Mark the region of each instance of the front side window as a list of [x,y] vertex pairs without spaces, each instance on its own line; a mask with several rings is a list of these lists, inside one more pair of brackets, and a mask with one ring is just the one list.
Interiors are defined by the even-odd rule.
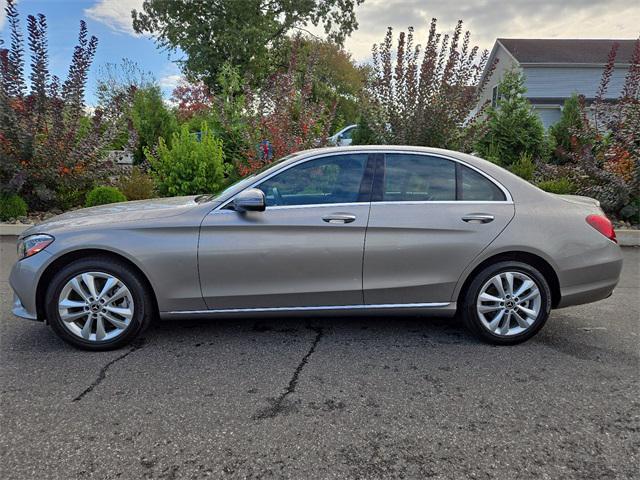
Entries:
[[359,202],[361,186],[367,161],[367,154],[346,154],[330,156],[308,161],[290,168],[256,186],[265,193],[267,206],[287,206],[321,204],[346,203]]
[[455,163],[449,160],[425,155],[407,154],[386,154],[386,162],[385,175],[383,185],[383,201],[449,201],[456,200],[456,186]]

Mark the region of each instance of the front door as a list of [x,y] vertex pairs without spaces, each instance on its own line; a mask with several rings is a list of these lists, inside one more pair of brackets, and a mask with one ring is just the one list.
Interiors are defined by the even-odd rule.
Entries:
[[199,249],[199,269],[203,296],[209,310],[362,305],[362,263],[365,233],[369,213],[373,166],[368,166],[368,155],[363,153],[322,156],[305,160],[267,178],[254,187],[264,190],[267,206],[264,212],[239,212],[229,209],[213,210],[202,223]]
[[514,205],[503,190],[491,180],[477,171],[461,163],[434,155],[399,153],[388,153],[377,170],[374,184],[363,269],[364,304],[413,304],[450,302],[456,283],[467,266],[506,226],[514,216]]

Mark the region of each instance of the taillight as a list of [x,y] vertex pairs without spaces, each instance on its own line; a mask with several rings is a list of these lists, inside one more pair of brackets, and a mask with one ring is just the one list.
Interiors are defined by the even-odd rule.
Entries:
[[617,243],[616,235],[611,221],[607,217],[603,215],[599,215],[591,214],[586,217],[587,223],[598,231],[603,235],[612,241]]

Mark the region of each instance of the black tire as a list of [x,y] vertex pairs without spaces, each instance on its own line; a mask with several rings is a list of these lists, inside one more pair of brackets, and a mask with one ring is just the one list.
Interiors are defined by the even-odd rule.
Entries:
[[[463,303],[460,310],[463,321],[467,328],[484,341],[499,345],[514,345],[525,341],[534,336],[545,324],[549,316],[551,308],[551,293],[548,283],[543,275],[536,269],[530,265],[515,261],[504,261],[489,266],[478,273],[474,278],[464,294]],[[477,300],[483,286],[493,277],[504,272],[519,272],[524,274],[534,281],[539,290],[541,302],[538,315],[531,326],[526,330],[518,334],[507,336],[498,335],[493,333],[484,325],[479,316],[476,308]]]
[[[49,324],[56,334],[64,341],[78,348],[94,351],[103,351],[121,348],[134,340],[150,323],[155,313],[154,303],[144,282],[132,268],[120,260],[108,257],[94,257],[76,260],[63,268],[53,277],[47,290],[45,298],[45,313]],[[103,272],[115,276],[124,283],[129,290],[133,299],[134,311],[129,324],[119,336],[105,341],[86,340],[72,333],[64,324],[58,310],[58,302],[63,288],[73,277],[86,272]]]

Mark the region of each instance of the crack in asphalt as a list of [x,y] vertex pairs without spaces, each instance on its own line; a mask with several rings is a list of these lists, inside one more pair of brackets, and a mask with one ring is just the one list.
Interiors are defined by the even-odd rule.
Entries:
[[118,357],[110,361],[102,367],[98,374],[96,378],[85,390],[73,399],[72,402],[77,402],[81,400],[88,394],[96,388],[106,377],[106,373],[110,367],[118,361],[122,360],[135,351],[143,347],[145,340],[142,338],[133,343],[131,348],[126,352]]
[[257,420],[273,418],[288,409],[284,404],[286,397],[295,392],[299,379],[300,374],[308,362],[310,357],[315,351],[323,335],[323,329],[320,327],[306,327],[315,332],[316,335],[308,351],[301,360],[295,370],[287,386],[280,396],[273,400],[271,405],[257,412],[253,418]]

